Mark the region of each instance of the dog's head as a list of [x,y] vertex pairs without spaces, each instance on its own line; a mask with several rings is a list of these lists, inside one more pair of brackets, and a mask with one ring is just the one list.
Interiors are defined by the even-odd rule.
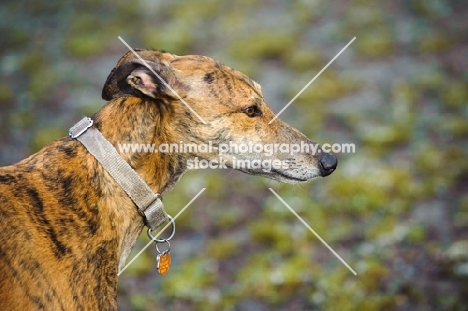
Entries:
[[171,114],[167,119],[174,133],[174,143],[199,144],[210,144],[217,149],[211,152],[195,150],[185,156],[187,161],[202,160],[225,165],[249,174],[259,175],[284,182],[294,183],[307,181],[318,176],[326,176],[332,173],[337,165],[336,157],[323,151],[319,145],[311,141],[300,132],[278,119],[270,123],[275,116],[265,101],[260,86],[244,74],[208,57],[195,55],[179,56],[170,53],[148,50],[136,50],[138,57],[131,51],[121,58],[108,77],[102,92],[103,99],[110,100],[122,97],[138,97],[153,101],[155,105],[164,105],[167,109],[161,110]]

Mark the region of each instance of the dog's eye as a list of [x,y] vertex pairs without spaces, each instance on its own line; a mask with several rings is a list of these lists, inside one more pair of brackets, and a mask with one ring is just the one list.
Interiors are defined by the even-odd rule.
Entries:
[[245,114],[250,117],[260,116],[262,114],[258,107],[256,106],[248,106],[244,111]]

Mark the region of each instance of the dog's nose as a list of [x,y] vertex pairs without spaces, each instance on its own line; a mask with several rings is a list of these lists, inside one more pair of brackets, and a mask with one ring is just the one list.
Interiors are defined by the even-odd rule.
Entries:
[[337,159],[334,155],[327,153],[322,153],[321,157],[320,158],[320,170],[323,177],[330,175],[336,168],[338,163]]

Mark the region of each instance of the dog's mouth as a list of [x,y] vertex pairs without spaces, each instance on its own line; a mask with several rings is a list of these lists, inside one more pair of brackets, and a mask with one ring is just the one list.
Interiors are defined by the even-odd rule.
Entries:
[[323,177],[328,174],[323,174],[322,169],[311,163],[308,165],[304,165],[307,163],[298,163],[292,159],[283,160],[283,166],[286,162],[288,167],[278,167],[278,162],[274,165],[270,161],[268,165],[257,159],[255,159],[250,162],[257,161],[257,167],[247,166],[241,166],[233,162],[229,161],[224,166],[250,175],[259,176],[284,183],[294,184],[307,182],[317,177]]
[[259,176],[278,181],[278,182],[289,183],[291,184],[307,182],[316,177],[318,177],[321,175],[313,176],[309,178],[308,178],[300,176],[293,176],[286,173],[282,171],[276,170],[278,169],[264,170],[260,169],[256,170],[238,169],[235,169],[237,170],[250,175]]
[[275,180],[280,182],[293,184],[298,183],[302,183],[307,182],[316,177],[319,177],[319,175],[308,178],[301,176],[293,176],[286,173],[282,171],[272,169],[271,171],[267,172],[262,172],[258,174],[254,173],[253,174],[253,175],[257,175],[271,179]]
[[[281,178],[294,183],[305,182],[309,181],[310,180],[315,177],[309,178],[310,179],[304,178],[296,177],[288,175],[283,172],[276,170],[272,170],[272,173],[276,174],[277,176],[281,176]],[[271,176],[270,177],[271,179]]]

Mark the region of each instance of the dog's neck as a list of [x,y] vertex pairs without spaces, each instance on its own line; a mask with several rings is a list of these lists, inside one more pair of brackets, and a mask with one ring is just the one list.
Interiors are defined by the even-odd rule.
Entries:
[[[170,190],[180,178],[186,170],[186,162],[180,157],[169,156],[166,154],[158,152],[132,152],[130,149],[126,151],[120,148],[123,144],[146,145],[153,145],[157,147],[158,144],[165,143],[169,144],[177,142],[177,137],[174,136],[174,130],[170,129],[170,111],[165,111],[166,107],[164,104],[159,105],[153,101],[145,101],[140,98],[134,97],[125,97],[112,100],[103,107],[94,117],[95,126],[100,130],[104,137],[116,147],[122,158],[128,162],[151,188],[156,193],[163,194]],[[114,122],[119,119],[119,123]]]
[[[126,97],[113,100],[106,104],[94,117],[95,126],[109,142],[115,146],[121,157],[129,163],[155,193],[164,194],[174,186],[186,170],[185,162],[179,157],[168,156],[162,153],[127,153],[120,149],[118,144],[147,144],[170,143],[175,141],[168,131],[170,116],[168,111],[163,111],[164,105],[157,106],[153,101],[145,101],[140,98],[132,97]],[[115,206],[115,198],[110,197],[107,206],[113,210],[115,228],[119,228],[118,233],[121,244],[121,251],[119,261],[119,270],[124,266],[126,259],[144,226],[142,217],[138,214],[136,206],[122,193],[122,189],[112,189],[122,197],[122,206]],[[116,183],[109,180],[103,181],[103,185],[112,184],[115,188]],[[119,120],[118,125],[114,120]]]

